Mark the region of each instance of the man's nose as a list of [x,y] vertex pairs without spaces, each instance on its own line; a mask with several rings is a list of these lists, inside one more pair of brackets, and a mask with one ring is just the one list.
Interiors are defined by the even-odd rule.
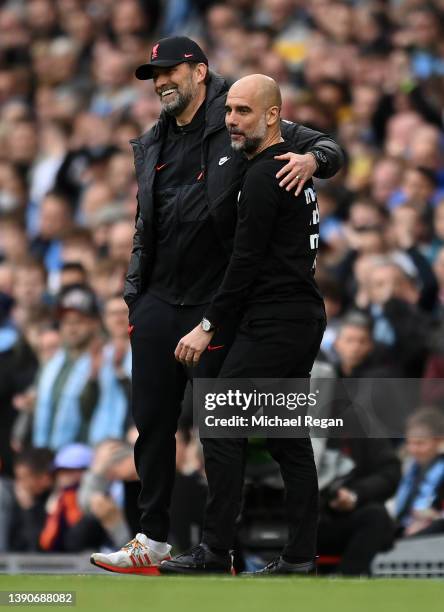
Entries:
[[234,113],[230,112],[226,114],[226,125],[232,127],[233,127],[238,124],[237,123],[236,117]]
[[164,75],[160,74],[153,77],[153,82],[155,87],[157,88],[161,88],[167,84],[167,79],[166,75]]

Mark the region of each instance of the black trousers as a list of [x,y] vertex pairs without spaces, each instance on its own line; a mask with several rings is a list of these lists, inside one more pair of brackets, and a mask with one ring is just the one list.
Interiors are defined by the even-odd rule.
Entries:
[[367,575],[371,573],[371,562],[377,553],[390,549],[394,540],[395,526],[382,503],[368,503],[350,512],[333,512],[327,511],[322,513],[318,533],[318,554],[342,555],[338,571],[345,575]]
[[213,336],[212,345],[222,347],[205,353],[196,368],[186,368],[175,360],[174,351],[180,338],[189,332],[201,321],[206,305],[192,306],[173,306],[145,292],[130,306],[129,321],[131,327],[132,367],[132,413],[139,435],[135,447],[135,464],[141,483],[139,502],[141,513],[141,531],[154,540],[167,541],[169,529],[169,509],[174,481],[176,448],[175,434],[180,413],[181,403],[188,380],[193,377],[216,377],[232,343],[236,326],[233,322]]
[[[219,377],[224,378],[309,378],[313,363],[318,353],[326,321],[315,319],[285,321],[259,319],[242,321],[230,352],[223,365]],[[301,560],[312,560],[315,555],[319,506],[317,476],[310,437],[301,438],[267,438],[267,444],[270,454],[279,464],[285,486],[286,498],[286,513],[289,526],[289,540],[283,552],[285,557]],[[240,511],[246,458],[247,439],[208,439],[202,439],[209,492],[203,536],[203,541],[212,548],[226,550],[233,547],[236,521]]]

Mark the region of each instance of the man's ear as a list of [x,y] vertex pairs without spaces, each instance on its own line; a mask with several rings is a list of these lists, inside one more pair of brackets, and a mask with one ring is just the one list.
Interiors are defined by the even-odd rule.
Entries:
[[280,110],[278,106],[271,106],[267,111],[266,116],[267,126],[271,126],[275,124],[279,121],[280,117]]
[[196,67],[197,79],[198,83],[204,83],[209,69],[207,65],[203,63],[198,63]]

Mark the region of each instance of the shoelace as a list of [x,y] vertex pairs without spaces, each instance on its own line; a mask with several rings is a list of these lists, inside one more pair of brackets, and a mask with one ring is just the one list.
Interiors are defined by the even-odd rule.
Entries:
[[122,547],[122,551],[123,549],[131,554],[135,553],[136,555],[140,555],[143,551],[143,546],[136,538],[132,539],[129,543]]

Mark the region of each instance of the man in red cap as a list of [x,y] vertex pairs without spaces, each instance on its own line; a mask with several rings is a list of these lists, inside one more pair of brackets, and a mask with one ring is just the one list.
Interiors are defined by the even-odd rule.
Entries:
[[[175,433],[185,386],[191,377],[216,377],[231,345],[237,322],[235,317],[215,333],[198,366],[191,371],[175,360],[174,353],[178,340],[201,321],[203,328],[209,323],[201,319],[222,280],[230,257],[236,223],[237,199],[246,166],[245,157],[231,148],[229,135],[225,128],[225,104],[228,87],[223,78],[209,70],[207,57],[197,43],[185,37],[171,37],[159,41],[153,46],[150,61],[136,69],[138,79],[151,79],[163,107],[159,120],[151,130],[132,142],[139,190],[135,232],[124,297],[129,307],[130,329],[133,360],[132,375],[132,412],[139,434],[135,449],[135,461],[141,484],[139,503],[141,511],[141,532],[121,550],[107,555],[92,554],[91,562],[107,570],[123,573],[152,573],[154,567],[169,557],[170,547],[167,543],[169,527],[169,507],[175,472]],[[291,150],[279,157],[289,161],[280,171],[276,180],[288,190],[294,189],[299,196],[305,182],[313,176],[328,178],[337,172],[343,162],[339,145],[325,135],[299,125],[282,121],[282,133]]]

